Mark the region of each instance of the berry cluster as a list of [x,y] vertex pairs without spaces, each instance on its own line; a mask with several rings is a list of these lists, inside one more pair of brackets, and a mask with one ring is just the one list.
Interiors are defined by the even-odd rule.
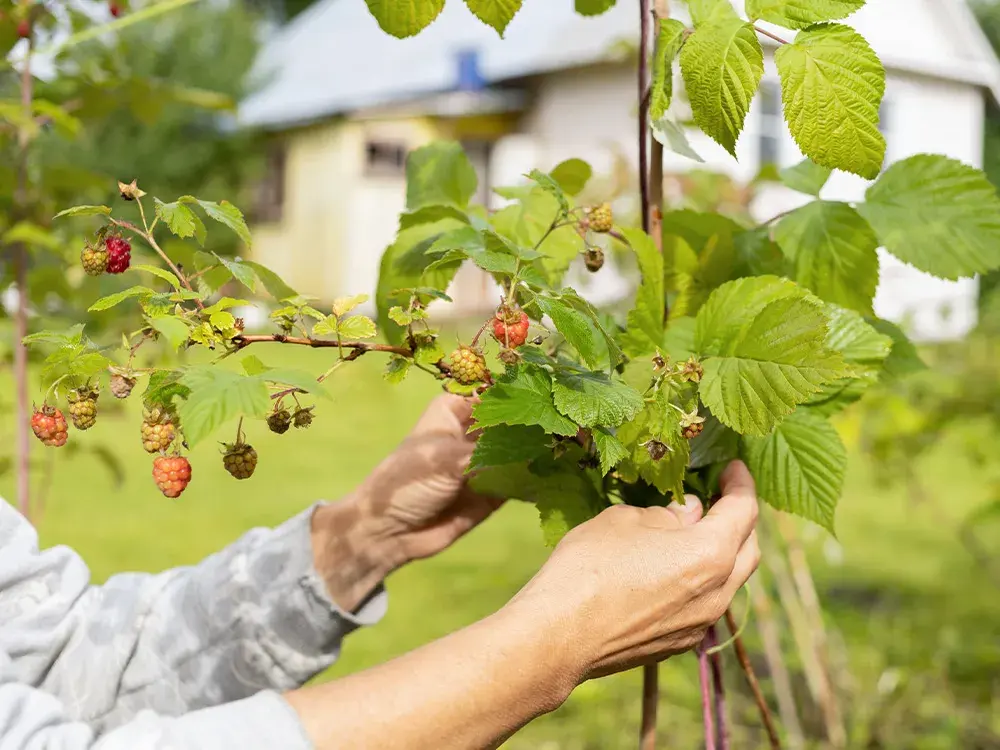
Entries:
[[88,275],[97,276],[107,273],[112,274],[121,274],[129,268],[131,259],[131,244],[125,239],[117,235],[113,235],[102,238],[96,246],[88,242],[81,253],[81,264],[84,270]]

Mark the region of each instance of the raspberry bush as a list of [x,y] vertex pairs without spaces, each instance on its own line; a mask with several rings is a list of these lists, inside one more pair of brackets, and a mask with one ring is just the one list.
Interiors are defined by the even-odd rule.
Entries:
[[[690,0],[690,23],[653,15],[646,0],[639,0],[640,208],[638,226],[619,216],[608,201],[589,206],[578,199],[591,177],[590,165],[573,158],[547,172],[531,170],[523,184],[495,188],[509,203],[495,212],[471,203],[477,174],[457,142],[435,142],[409,154],[406,205],[396,239],[383,256],[375,298],[376,320],[356,311],[368,295],[338,299],[326,306],[298,294],[269,269],[249,259],[224,257],[208,249],[209,225],[223,227],[252,248],[243,214],[231,203],[184,196],[171,200],[148,196],[136,181],[118,184],[121,204],[76,206],[55,216],[90,234],[79,259],[85,274],[123,276],[127,285],[89,304],[92,321],[129,306],[140,320],[116,341],[92,339],[85,326],[31,333],[23,343],[41,348],[43,403],[29,425],[46,446],[66,443],[68,425],[56,405],[65,402],[78,429],[96,414],[95,391],[104,377],[118,399],[140,387],[144,410],[142,446],[153,455],[153,480],[166,497],[178,498],[192,477],[185,451],[240,419],[234,443],[224,444],[223,468],[239,480],[251,478],[258,461],[242,430],[306,428],[322,414],[322,383],[360,356],[386,356],[386,380],[429,375],[451,392],[479,396],[475,425],[482,433],[471,462],[477,486],[537,504],[545,541],[553,545],[570,529],[614,503],[663,504],[692,492],[710,504],[723,466],[739,456],[751,466],[763,501],[832,530],[847,454],[829,418],[856,402],[870,386],[915,370],[911,347],[900,327],[873,315],[880,246],[923,271],[946,278],[968,277],[1000,266],[1000,200],[981,172],[944,156],[921,154],[883,168],[885,147],[877,121],[886,75],[869,43],[842,21],[865,0],[747,0],[741,16],[727,0]],[[712,212],[663,211],[663,148],[690,154],[672,108],[677,66],[696,125],[732,153],[763,72],[762,33],[776,40],[786,120],[806,160],[780,173],[782,183],[810,198],[803,206],[757,225]],[[433,321],[434,306],[449,303],[448,287],[462,265],[475,264],[495,280],[502,298],[475,336],[448,354]],[[623,315],[600,310],[563,281],[574,263],[600,274],[611,249],[631,255],[642,280]],[[443,0],[409,0],[413,12],[394,13],[395,4],[367,1],[382,28],[400,38],[417,33],[439,13]],[[267,364],[255,354],[267,343],[316,349],[319,374]],[[852,204],[818,198],[834,168],[872,180],[864,201]],[[466,0],[475,15],[502,33],[522,1]],[[265,294],[270,297],[270,331],[248,332],[234,310]],[[134,366],[140,346],[168,352],[165,364],[147,369]],[[178,354],[197,347],[215,357],[207,364],[184,364]],[[616,2],[577,0],[579,12],[597,16]],[[760,20],[798,32],[793,42],[755,25]],[[773,746],[779,746],[766,704],[757,699]],[[652,716],[645,714],[643,747],[651,747]],[[241,371],[216,366],[217,359],[239,358]]]

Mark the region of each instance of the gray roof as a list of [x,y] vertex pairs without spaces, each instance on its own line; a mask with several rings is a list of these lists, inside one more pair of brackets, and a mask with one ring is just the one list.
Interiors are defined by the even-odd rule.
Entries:
[[[623,1],[601,16],[586,18],[574,13],[572,0],[533,0],[526,2],[507,28],[504,40],[473,16],[463,1],[450,0],[438,18],[417,36],[400,41],[381,31],[363,0],[322,0],[279,31],[265,44],[254,72],[262,85],[241,104],[237,121],[245,126],[281,129],[356,110],[412,100],[456,88],[459,52],[477,50],[481,76],[490,83],[597,62],[615,54],[619,42],[635,43],[638,30],[638,1]],[[951,47],[944,59],[930,60],[887,36],[878,14],[891,11],[897,15],[917,0],[882,0],[882,10],[871,3],[850,20],[873,41],[887,67],[987,87],[1000,102],[1000,64],[965,0],[919,0],[927,12],[935,13],[934,26]]]
[[243,125],[276,128],[310,121],[359,108],[370,107],[452,89],[456,84],[458,52],[469,49],[479,50],[479,70],[488,83],[593,62],[610,54],[615,42],[637,37],[638,13],[634,3],[621,3],[600,17],[586,18],[574,13],[572,0],[536,0],[525,4],[506,30],[504,40],[474,17],[463,2],[449,1],[440,16],[422,33],[404,40],[394,39],[380,29],[363,0],[323,0],[278,32],[266,45],[258,61],[256,74],[267,83],[240,106],[239,121]]

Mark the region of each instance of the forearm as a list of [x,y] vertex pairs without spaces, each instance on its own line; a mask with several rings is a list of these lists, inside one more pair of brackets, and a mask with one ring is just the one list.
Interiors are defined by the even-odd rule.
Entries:
[[346,750],[378,747],[384,750],[408,750],[433,746],[436,750],[493,748],[530,720],[561,705],[579,679],[578,659],[567,626],[528,602],[516,602],[484,620],[383,665],[327,684],[300,689],[286,696],[318,750]]

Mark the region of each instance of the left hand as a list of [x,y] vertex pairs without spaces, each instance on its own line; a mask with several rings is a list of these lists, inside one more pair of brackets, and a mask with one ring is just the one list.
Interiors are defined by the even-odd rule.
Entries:
[[[376,467],[351,497],[318,510],[313,519],[314,550],[319,571],[323,574],[335,600],[343,606],[356,607],[357,589],[412,560],[429,557],[445,549],[495,511],[504,501],[474,493],[469,487],[466,471],[477,437],[467,432],[472,422],[473,401],[456,395],[441,395],[433,401],[398,448]],[[364,582],[352,580],[362,574]]]

